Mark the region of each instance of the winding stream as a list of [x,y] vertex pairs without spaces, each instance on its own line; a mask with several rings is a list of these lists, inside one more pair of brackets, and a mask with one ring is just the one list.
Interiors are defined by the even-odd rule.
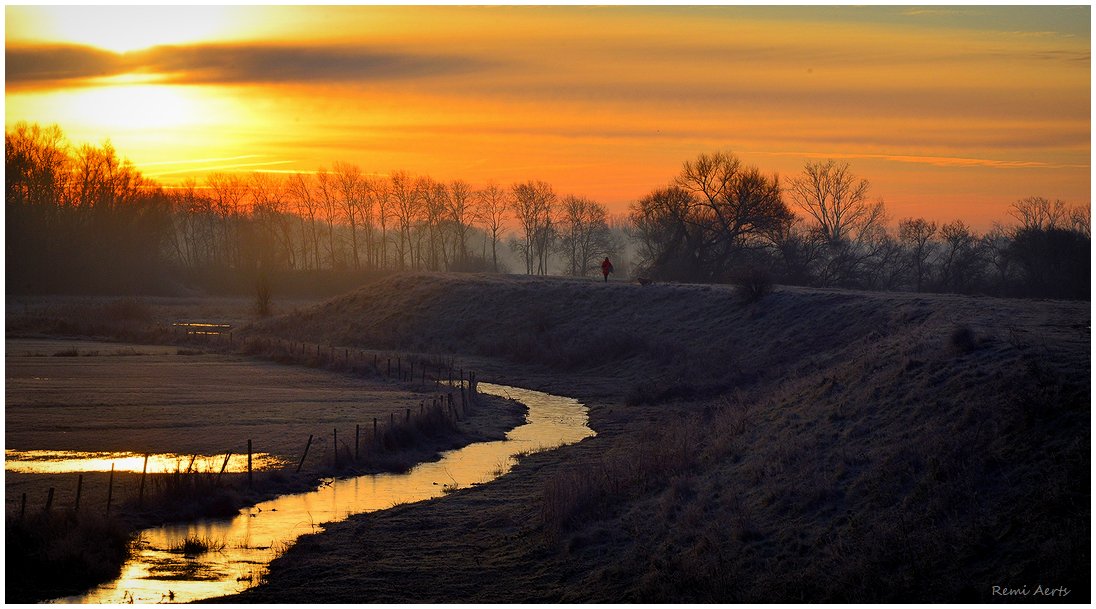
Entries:
[[[515,399],[529,407],[526,422],[507,433],[505,440],[477,443],[444,453],[439,461],[420,464],[405,474],[380,474],[325,481],[319,489],[306,493],[283,496],[243,510],[234,519],[165,526],[142,531],[140,547],[125,565],[119,578],[79,595],[54,600],[61,603],[129,603],[186,602],[237,593],[259,582],[272,559],[291,545],[299,536],[321,530],[324,523],[342,520],[351,515],[439,497],[449,488],[461,488],[490,481],[510,471],[518,454],[550,449],[596,435],[588,426],[587,408],[575,399],[525,389],[480,382],[477,389],[482,393]],[[187,538],[200,538],[221,549],[191,557],[180,549]]]

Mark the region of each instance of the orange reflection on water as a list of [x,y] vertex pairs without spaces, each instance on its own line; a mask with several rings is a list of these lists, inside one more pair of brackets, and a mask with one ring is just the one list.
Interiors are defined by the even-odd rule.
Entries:
[[[260,581],[272,559],[295,542],[301,535],[320,531],[324,523],[342,520],[353,514],[386,509],[398,504],[417,502],[444,495],[446,491],[488,482],[508,472],[515,462],[515,456],[574,443],[596,434],[588,425],[587,408],[575,399],[512,387],[479,383],[481,393],[515,399],[529,407],[526,422],[507,433],[506,440],[477,443],[444,453],[440,460],[421,464],[403,474],[382,474],[327,480],[315,491],[279,497],[242,510],[234,519],[162,526],[142,531],[140,547],[115,581],[105,583],[84,594],[55,600],[64,603],[129,603],[188,602],[235,593]],[[175,550],[188,539],[206,540],[221,549],[190,557]]]
[[[196,472],[220,472],[223,466],[226,473],[247,472],[247,454],[229,455],[227,466],[225,462],[226,455],[185,455],[170,453],[148,454],[147,470],[144,462],[147,455],[129,452],[90,452],[35,450],[27,451],[5,450],[5,471],[16,473],[43,474],[55,474],[110,471],[139,473],[145,470],[149,473]],[[252,468],[256,470],[271,469],[286,466],[288,462],[267,453],[252,453]]]

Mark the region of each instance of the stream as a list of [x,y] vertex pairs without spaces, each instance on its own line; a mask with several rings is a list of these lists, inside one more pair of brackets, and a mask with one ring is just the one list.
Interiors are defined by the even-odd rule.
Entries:
[[[508,472],[516,462],[515,456],[571,444],[596,434],[588,425],[587,408],[575,399],[525,389],[481,382],[477,387],[481,393],[515,399],[528,407],[526,422],[507,433],[505,440],[476,443],[444,453],[439,461],[419,464],[404,474],[375,474],[343,479],[325,479],[318,489],[305,493],[282,496],[244,509],[232,520],[210,520],[163,526],[142,531],[137,551],[124,566],[120,578],[98,586],[84,594],[57,599],[54,603],[136,603],[187,602],[237,593],[260,582],[270,562],[292,545],[299,536],[320,531],[324,523],[342,520],[350,516],[439,497],[449,490],[486,483]],[[185,540],[199,539],[214,550],[190,554],[183,544]]]

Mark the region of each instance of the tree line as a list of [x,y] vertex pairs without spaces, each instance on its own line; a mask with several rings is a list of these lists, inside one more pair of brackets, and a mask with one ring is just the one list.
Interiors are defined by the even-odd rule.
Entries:
[[550,184],[539,180],[476,187],[460,179],[445,182],[399,170],[377,176],[343,161],[310,173],[213,173],[170,189],[145,177],[108,144],[71,146],[58,127],[21,123],[5,133],[7,292],[68,291],[172,291],[181,285],[219,277],[230,283],[268,273],[358,273],[382,270],[509,271],[514,256],[522,273],[584,276],[596,272],[601,258],[610,255],[620,272],[631,266],[626,253],[635,250],[635,274],[666,281],[730,282],[759,271],[781,284],[885,290],[929,291],[1035,297],[1088,298],[1089,292],[1090,207],[1033,197],[1015,201],[1008,210],[1015,223],[998,225],[981,235],[959,220],[942,224],[922,218],[905,218],[889,227],[884,201],[871,197],[870,182],[853,174],[847,162],[809,161],[800,174],[786,181],[745,164],[730,152],[705,153],[684,162],[677,177],[632,204],[627,219],[612,218],[604,205],[583,196],[558,194]]
[[802,172],[783,184],[777,175],[768,176],[729,153],[702,154],[686,163],[669,185],[654,190],[631,206],[630,216],[640,257],[639,267],[654,279],[729,283],[761,271],[780,284],[884,290],[926,291],[1025,297],[1090,298],[1090,206],[1069,204],[1033,196],[1013,202],[1008,211],[1016,223],[1008,225],[997,223],[983,235],[959,220],[941,224],[921,218],[905,218],[888,228],[884,201],[870,197],[870,182],[855,175],[847,164],[832,160],[807,162]]
[[[509,249],[518,255],[528,273],[559,272],[580,277],[593,272],[601,256],[612,255],[621,247],[621,227],[615,226],[604,205],[587,198],[558,194],[545,182],[531,181],[504,187],[492,182],[478,189],[461,179],[444,182],[402,171],[373,176],[344,161],[310,173],[211,173],[201,182],[191,179],[172,189],[144,177],[130,162],[121,159],[110,144],[70,146],[59,128],[19,123],[5,136],[8,292],[74,289],[136,290],[162,287],[164,282],[226,273],[405,270],[506,271]],[[517,235],[506,240],[511,219],[518,225]]]

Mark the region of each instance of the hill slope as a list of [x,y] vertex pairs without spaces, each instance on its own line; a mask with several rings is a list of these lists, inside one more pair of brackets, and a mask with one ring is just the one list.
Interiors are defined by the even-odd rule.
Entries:
[[[728,287],[611,284],[561,279],[485,276],[401,275],[384,279],[321,306],[267,322],[251,331],[371,348],[448,352],[482,356],[492,373],[588,400],[597,437],[565,449],[529,457],[514,472],[493,484],[436,501],[354,518],[302,543],[275,564],[268,584],[242,597],[247,600],[496,601],[548,600],[639,601],[995,601],[994,587],[1069,587],[1068,601],[1087,602],[1089,571],[1090,337],[1088,304],[781,288],[757,304],[742,305]],[[421,522],[431,522],[430,536],[421,536]]]

